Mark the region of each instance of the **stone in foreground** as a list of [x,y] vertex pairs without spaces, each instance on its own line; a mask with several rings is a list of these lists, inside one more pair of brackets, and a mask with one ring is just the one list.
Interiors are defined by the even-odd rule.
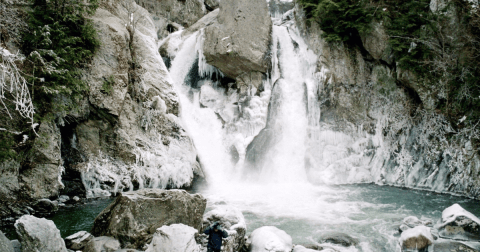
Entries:
[[206,206],[206,199],[202,196],[198,194],[190,194],[183,190],[142,189],[134,192],[126,192],[117,197],[115,201],[100,213],[95,220],[91,233],[95,236],[108,236],[117,238],[124,248],[136,248],[141,249],[151,242],[153,235],[157,229],[165,225],[177,224],[181,223],[200,230],[204,211]]
[[263,252],[267,251],[284,252],[290,252],[293,248],[291,236],[284,231],[277,228],[273,226],[265,226],[254,230],[250,236],[249,240],[251,241],[251,252]]
[[182,224],[173,224],[169,226],[163,226],[160,228],[158,228],[153,237],[152,243],[149,246],[146,252],[200,252],[200,245],[198,245],[195,238],[198,234],[197,230],[189,226]]
[[228,206],[219,206],[205,214],[203,222],[203,229],[205,229],[211,225],[215,222],[219,222],[225,229],[228,233],[229,236],[224,240],[223,249],[222,251],[241,251],[241,250],[245,244],[245,237],[247,229],[244,217],[240,210],[236,208]]
[[14,252],[14,249],[12,244],[10,240],[0,231],[0,251],[5,252]]
[[431,235],[430,228],[423,226],[417,226],[407,230],[402,233],[400,239],[400,244],[402,248],[402,251],[409,251],[413,249],[421,250],[426,249],[433,244],[434,240],[433,236]]
[[96,237],[90,240],[85,246],[83,252],[112,252],[116,251],[120,249],[120,245],[119,241],[111,237],[108,237],[103,236],[99,237]]
[[458,204],[454,204],[446,209],[442,213],[442,224],[437,227],[440,237],[445,238],[461,240],[473,240],[477,241],[480,240],[480,219],[464,209]]
[[80,250],[86,246],[86,245],[93,237],[91,234],[85,231],[80,231],[76,233],[69,236],[65,238],[65,243],[68,249],[76,250]]
[[61,237],[60,232],[52,221],[44,218],[37,218],[33,216],[29,215],[25,215],[16,221],[15,226],[22,248],[22,251],[49,252],[67,252],[67,250],[64,241]]

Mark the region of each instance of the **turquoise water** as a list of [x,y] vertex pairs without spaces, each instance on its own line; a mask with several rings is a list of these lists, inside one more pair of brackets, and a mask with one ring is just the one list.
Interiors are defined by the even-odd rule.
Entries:
[[[361,240],[360,246],[344,251],[382,251],[389,252],[397,250],[397,231],[400,223],[406,216],[414,216],[433,219],[435,223],[440,220],[442,211],[456,202],[475,215],[480,217],[480,201],[450,195],[391,187],[367,184],[365,185],[354,185],[326,187],[307,186],[296,191],[289,186],[282,186],[283,191],[274,185],[251,185],[241,190],[218,189],[212,188],[202,192],[208,200],[207,211],[218,205],[232,205],[242,210],[246,220],[249,234],[258,227],[265,226],[275,226],[285,231],[292,236],[294,244],[314,244],[323,233],[333,231],[345,233]],[[81,230],[90,231],[96,216],[114,200],[111,198],[94,200],[82,205],[69,208],[61,208],[57,214],[49,219],[53,220],[61,232],[62,238]],[[12,228],[1,228],[10,239],[14,239],[15,235]]]

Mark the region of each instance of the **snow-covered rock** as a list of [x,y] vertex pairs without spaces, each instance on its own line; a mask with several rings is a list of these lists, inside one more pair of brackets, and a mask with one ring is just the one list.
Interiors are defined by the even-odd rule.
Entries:
[[173,224],[169,226],[163,226],[157,229],[153,237],[153,239],[146,252],[200,252],[200,246],[196,242],[195,237],[198,232],[197,230],[189,226],[182,224]]
[[20,242],[22,246],[22,251],[49,252],[67,252],[64,240],[61,237],[60,232],[55,225],[53,221],[42,218],[37,218],[33,216],[29,215],[25,215],[16,221],[15,226]]
[[0,251],[5,252],[14,252],[14,249],[12,244],[10,240],[0,231]]
[[417,217],[413,216],[408,216],[403,219],[402,223],[399,228],[400,231],[402,232],[411,228],[422,225],[432,227],[433,225],[433,221],[428,219],[418,219]]
[[417,226],[415,227],[407,230],[402,233],[399,241],[402,248],[402,252],[403,250],[412,249],[418,249],[416,250],[424,249],[433,244],[434,240],[433,236],[431,235],[430,228],[429,228],[425,226]]
[[94,238],[91,234],[85,231],[80,231],[76,233],[69,236],[65,238],[65,243],[68,249],[76,250],[80,250],[85,247],[88,242],[92,239]]
[[91,233],[95,236],[108,236],[117,238],[121,243],[123,248],[136,248],[141,249],[151,241],[155,230],[165,225],[177,224],[181,223],[200,230],[204,211],[206,206],[206,199],[199,194],[190,194],[183,190],[142,189],[134,192],[124,192],[110,205],[99,214],[95,220]]
[[83,250],[83,252],[112,252],[116,251],[120,249],[120,245],[119,241],[114,238],[110,237],[102,236],[100,237],[96,237],[90,240],[85,246]]
[[291,236],[284,231],[277,228],[273,226],[265,226],[257,229],[253,231],[249,238],[251,242],[251,252],[263,252],[267,251],[284,252],[290,252],[293,248]]
[[219,206],[204,215],[203,224],[204,229],[216,222],[220,223],[222,227],[224,227],[229,236],[225,240],[222,251],[228,252],[239,251],[244,246],[245,242],[245,237],[247,229],[245,220],[243,215],[239,209],[229,206]]
[[442,224],[437,226],[439,233],[440,237],[453,239],[464,240],[480,240],[480,219],[471,213],[462,208],[459,204],[455,204],[445,209],[442,213]]
[[336,244],[347,247],[352,246],[356,246],[359,242],[359,240],[347,234],[338,232],[330,232],[332,233],[327,233],[323,234],[319,240],[320,243],[327,243]]

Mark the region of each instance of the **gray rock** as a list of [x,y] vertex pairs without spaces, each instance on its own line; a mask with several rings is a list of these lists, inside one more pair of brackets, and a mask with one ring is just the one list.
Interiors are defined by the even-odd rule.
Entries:
[[245,237],[247,229],[246,223],[243,215],[239,209],[229,206],[217,206],[217,207],[206,213],[203,218],[203,229],[202,231],[215,222],[218,222],[225,230],[230,235],[224,240],[223,247],[223,251],[241,251],[245,244]]
[[200,245],[197,244],[195,238],[198,234],[198,230],[186,225],[182,224],[173,224],[168,226],[163,226],[160,228],[158,228],[153,236],[153,239],[146,252],[200,252]]
[[51,214],[57,211],[58,211],[58,202],[56,201],[52,201],[48,199],[40,199],[32,206],[35,211],[42,214]]
[[351,237],[350,235],[343,233],[337,232],[333,232],[331,233],[323,234],[318,241],[320,242],[318,243],[329,243],[341,245],[346,247],[358,245],[359,241],[357,238]]
[[381,23],[377,22],[372,22],[371,27],[372,25],[372,29],[369,33],[361,34],[361,37],[364,48],[371,54],[373,58],[377,59],[381,59],[392,65],[393,60],[393,56],[390,50],[386,50],[390,48],[389,47],[388,40],[389,38],[384,27]]
[[442,251],[469,252],[479,252],[480,250],[480,243],[478,242],[466,242],[451,240],[444,239],[440,239],[433,242],[435,251]]
[[207,10],[211,11],[218,8],[220,3],[220,1],[218,0],[205,0],[204,2],[206,6]]
[[80,250],[85,247],[88,242],[90,242],[90,240],[94,238],[91,234],[85,231],[80,231],[76,233],[69,236],[65,238],[65,243],[67,248],[69,249],[76,250]]
[[83,250],[83,252],[112,252],[116,251],[120,249],[120,245],[119,241],[111,237],[102,236],[100,237],[95,237],[88,242],[85,246]]
[[455,204],[445,209],[442,213],[442,223],[435,227],[438,229],[440,237],[445,238],[463,240],[473,240],[477,241],[480,240],[480,219],[479,219],[471,213],[467,211],[457,204]]
[[43,218],[40,219],[30,215],[25,215],[16,221],[15,226],[21,245],[23,251],[50,252],[66,252],[67,250],[64,241],[61,237],[60,232],[55,225],[52,220],[47,220]]
[[70,197],[66,195],[62,195],[58,198],[58,202],[63,203],[64,203],[70,200]]
[[11,241],[12,247],[13,247],[15,252],[21,252],[21,247],[22,247],[20,242],[17,240],[13,240]]
[[76,202],[80,201],[80,198],[77,196],[75,196],[71,199]]
[[270,45],[271,38],[272,22],[268,12],[268,7],[266,1],[260,0],[222,0],[220,3],[220,11],[218,15],[218,22],[208,26],[205,30],[204,54],[208,64],[215,66],[228,76],[234,78],[242,74],[253,71],[265,73],[267,69],[267,59],[266,55]]
[[421,251],[423,251],[433,244],[434,240],[433,236],[431,234],[430,228],[423,226],[417,226],[407,230],[402,233],[400,239],[400,244],[402,248],[402,251],[410,251],[414,249]]
[[301,245],[295,245],[292,252],[315,252],[319,250],[317,250],[311,249],[303,246]]
[[432,227],[433,225],[433,221],[429,219],[423,219],[421,220],[414,216],[410,216],[404,218],[401,225],[399,229],[401,233],[402,232],[408,229],[413,228],[417,226],[422,226],[420,225]]
[[0,231],[0,251],[5,252],[14,252],[14,248],[10,240]]
[[114,202],[99,214],[95,220],[91,233],[96,236],[109,236],[118,238],[124,248],[136,248],[141,249],[144,245],[149,244],[156,229],[165,225],[176,224],[181,223],[193,227],[198,230],[200,229],[203,215],[206,205],[206,199],[202,196],[198,194],[190,194],[182,190],[142,189],[138,191],[121,193]]

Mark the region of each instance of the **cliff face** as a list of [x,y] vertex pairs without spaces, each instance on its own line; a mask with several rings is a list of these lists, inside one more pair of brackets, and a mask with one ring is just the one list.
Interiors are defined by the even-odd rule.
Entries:
[[[369,182],[458,194],[476,198],[480,198],[479,179],[480,163],[478,152],[473,149],[470,135],[464,135],[461,129],[453,129],[452,124],[437,110],[432,109],[440,102],[441,83],[436,86],[427,86],[412,73],[400,68],[394,57],[385,28],[381,23],[372,23],[373,28],[369,33],[361,34],[361,43],[356,46],[349,46],[342,43],[327,43],[321,36],[322,32],[315,21],[307,26],[301,6],[295,5],[295,19],[310,48],[318,55],[317,72],[326,72],[326,80],[321,84],[318,99],[322,102],[320,123],[322,131],[332,133],[335,137],[322,136],[319,140],[321,143],[314,156],[309,158],[317,165],[309,170],[311,181],[318,183],[350,183]],[[458,18],[451,8],[448,13],[453,21],[442,27],[448,36],[459,38],[462,31],[457,24]],[[437,1],[432,1],[430,5],[432,11],[436,11]],[[458,135],[455,141],[446,135]]]

